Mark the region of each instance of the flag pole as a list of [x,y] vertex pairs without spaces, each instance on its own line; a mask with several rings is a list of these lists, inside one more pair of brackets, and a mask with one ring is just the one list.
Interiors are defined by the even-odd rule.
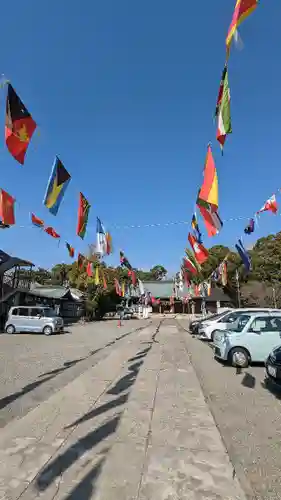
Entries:
[[241,308],[241,301],[240,290],[239,273],[238,269],[236,269],[236,281],[237,297],[238,307]]

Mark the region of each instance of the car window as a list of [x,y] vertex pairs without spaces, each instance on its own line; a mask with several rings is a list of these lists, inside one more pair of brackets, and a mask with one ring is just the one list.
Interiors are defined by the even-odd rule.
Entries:
[[249,328],[249,332],[258,333],[268,332],[281,331],[281,318],[277,317],[269,317],[264,316],[262,317],[256,317],[251,324]]
[[235,328],[235,331],[239,332],[243,332],[242,331],[250,319],[252,317],[249,315],[244,315],[246,314],[241,315],[240,313],[240,316],[238,320],[237,325]]
[[28,317],[28,309],[26,308],[19,308],[18,311],[18,316],[24,316]]
[[42,310],[43,309],[37,308],[33,308],[31,309],[30,310],[30,316],[34,317],[38,317],[43,315]]
[[48,310],[47,308],[42,311],[42,315],[44,315],[46,317],[56,317],[57,315],[56,311],[55,310],[50,308]]
[[18,315],[18,308],[14,308],[11,313],[11,315],[15,316]]
[[242,313],[229,313],[225,315],[217,322],[222,323],[231,323],[235,321],[241,314]]

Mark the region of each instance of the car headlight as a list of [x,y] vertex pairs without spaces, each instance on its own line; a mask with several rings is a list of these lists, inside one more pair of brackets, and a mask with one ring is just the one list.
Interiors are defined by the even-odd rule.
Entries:
[[225,333],[220,331],[218,331],[214,333],[214,340],[218,342],[224,342],[226,337],[225,338]]

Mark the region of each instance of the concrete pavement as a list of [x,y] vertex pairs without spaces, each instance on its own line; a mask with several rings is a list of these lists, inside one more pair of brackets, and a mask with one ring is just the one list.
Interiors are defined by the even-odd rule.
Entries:
[[245,500],[245,496],[234,474],[220,436],[204,398],[197,378],[189,360],[182,332],[178,331],[175,322],[163,320],[158,332],[157,326],[162,321],[155,321],[144,329],[119,341],[103,359],[20,419],[13,421],[0,431],[0,499],[42,500],[113,500],[199,500],[204,499]]

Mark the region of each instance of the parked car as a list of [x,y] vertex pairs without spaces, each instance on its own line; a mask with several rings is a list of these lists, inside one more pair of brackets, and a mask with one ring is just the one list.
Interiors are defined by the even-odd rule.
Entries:
[[272,350],[267,359],[266,360],[265,365],[267,378],[274,382],[275,383],[281,385],[281,345],[279,345],[279,346]]
[[6,333],[12,334],[18,332],[34,332],[43,333],[46,335],[50,335],[54,333],[62,332],[64,325],[63,320],[54,310],[49,307],[33,306],[19,306],[17,307],[11,307],[9,311],[7,320],[5,326]]
[[228,312],[229,312],[229,309],[218,314],[212,314],[206,317],[202,318],[198,318],[190,322],[189,327],[190,332],[193,334],[198,334],[198,330],[200,325],[205,322],[208,321],[212,321],[216,319],[221,317]]
[[225,331],[217,330],[214,335],[214,353],[215,357],[225,361],[229,361],[234,366],[246,367],[252,362],[264,362],[272,349],[280,344],[281,340],[281,313],[271,312],[266,313],[262,312],[254,312],[240,315],[235,330],[227,330]]
[[236,309],[230,312],[228,312],[217,318],[208,320],[201,324],[198,329],[198,333],[200,338],[209,340],[213,341],[214,335],[215,330],[227,330],[231,329],[235,330],[238,323],[239,317],[243,314],[257,312],[262,312],[266,313],[275,311],[281,313],[281,310],[277,309],[263,308],[252,308],[248,309],[244,308],[239,308],[241,309]]

